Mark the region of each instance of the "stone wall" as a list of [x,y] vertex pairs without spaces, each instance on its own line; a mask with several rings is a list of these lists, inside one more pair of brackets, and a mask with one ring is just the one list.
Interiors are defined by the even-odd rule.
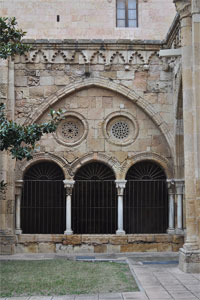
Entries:
[[[114,39],[122,38],[129,39],[139,39],[158,40],[164,38],[168,30],[175,15],[175,7],[172,0],[139,0],[138,7],[138,28],[116,28],[116,0],[47,0],[43,1],[37,0],[26,1],[10,0],[1,0],[0,16],[15,16],[17,19],[21,28],[27,32],[27,38],[34,38],[71,39]],[[57,15],[60,15],[60,22],[57,22]]]
[[112,253],[135,252],[166,252],[170,251],[177,252],[183,244],[183,237],[181,236],[162,234],[153,234],[131,235],[122,236],[110,235],[73,235],[69,236],[59,235],[20,235],[17,237],[17,241],[15,245],[15,253],[61,253],[65,254],[86,253]]
[[[48,119],[49,106],[55,109],[61,108],[67,110],[67,115],[71,114],[75,117],[79,117],[85,121],[85,138],[79,143],[71,144],[63,143],[54,135],[44,136],[37,151],[42,152],[54,153],[59,157],[63,157],[69,165],[90,152],[104,153],[116,160],[121,167],[128,158],[141,153],[151,156],[152,153],[161,157],[168,162],[171,173],[165,170],[168,176],[173,176],[173,170],[175,147],[175,104],[173,100],[173,85],[174,67],[165,70],[166,61],[159,58],[158,52],[160,44],[150,44],[145,46],[145,51],[140,44],[135,46],[138,50],[127,50],[131,47],[130,43],[116,43],[90,44],[82,44],[76,45],[72,43],[60,44],[33,44],[35,49],[30,52],[28,56],[16,57],[15,62],[15,86],[16,104],[15,111],[16,121],[21,123],[40,122]],[[106,125],[110,119],[120,115],[128,117],[134,121],[135,138],[130,143],[118,144],[110,141],[106,130]],[[58,50],[51,50],[56,46]]]

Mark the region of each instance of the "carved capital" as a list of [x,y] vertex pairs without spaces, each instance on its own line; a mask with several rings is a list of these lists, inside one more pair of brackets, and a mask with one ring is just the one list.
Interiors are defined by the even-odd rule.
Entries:
[[169,179],[167,180],[168,188],[168,193],[170,194],[174,194],[175,190],[175,180],[173,179]]
[[187,17],[191,16],[191,0],[174,0],[174,1],[176,8],[177,12],[181,15],[180,16],[181,19]]
[[176,190],[176,194],[181,195],[179,194],[183,194],[184,182],[184,180],[182,179],[176,179],[175,182]]
[[198,0],[193,0],[192,3],[192,14],[200,14],[200,1]]
[[115,180],[116,186],[118,193],[119,196],[123,196],[124,191],[126,184],[127,180]]
[[73,187],[75,182],[74,180],[63,180],[64,184],[64,186],[66,189],[66,194],[67,196],[71,196],[72,194]]
[[23,182],[24,184],[23,180],[17,180],[15,183],[15,195],[21,195],[22,194]]

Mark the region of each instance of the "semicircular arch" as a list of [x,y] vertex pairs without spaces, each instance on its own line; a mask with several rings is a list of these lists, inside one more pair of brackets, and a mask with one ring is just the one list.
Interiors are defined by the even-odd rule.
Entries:
[[70,179],[70,177],[68,171],[69,168],[67,162],[62,158],[50,153],[37,153],[39,154],[34,154],[33,159],[28,161],[27,160],[23,160],[22,162],[17,163],[16,172],[16,181],[19,180],[23,180],[24,175],[27,171],[29,168],[38,163],[46,161],[55,163],[60,167],[63,172],[65,179]]
[[107,155],[99,153],[90,153],[88,154],[83,156],[78,159],[71,165],[70,170],[70,174],[74,177],[78,170],[83,166],[89,163],[94,162],[99,162],[104,164],[109,167],[113,172],[115,176],[116,180],[118,178],[118,174],[120,171],[121,167],[118,161],[114,159]]
[[171,163],[165,158],[157,154],[157,153],[144,152],[132,156],[128,158],[126,162],[122,165],[122,177],[125,179],[128,171],[132,166],[139,162],[146,161],[150,161],[154,162],[160,166],[163,170],[165,173],[167,178],[170,179],[174,177],[174,169]]

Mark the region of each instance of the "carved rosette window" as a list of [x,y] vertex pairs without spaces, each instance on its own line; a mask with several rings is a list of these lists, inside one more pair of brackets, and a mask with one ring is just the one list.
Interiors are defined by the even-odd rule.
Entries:
[[128,145],[134,142],[137,137],[138,133],[138,124],[135,118],[130,113],[124,112],[117,112],[110,114],[106,119],[103,125],[103,130],[105,137],[109,143],[124,146]]
[[75,113],[71,114],[69,114],[65,116],[65,118],[58,126],[55,137],[58,142],[62,144],[67,146],[71,146],[79,144],[85,139],[88,131],[88,127],[87,123],[84,118],[80,115]]

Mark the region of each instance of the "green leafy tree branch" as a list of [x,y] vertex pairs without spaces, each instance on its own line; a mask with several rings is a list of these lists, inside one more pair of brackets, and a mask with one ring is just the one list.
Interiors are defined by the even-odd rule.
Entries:
[[[55,132],[58,124],[63,118],[63,112],[65,111],[60,110],[56,111],[52,110],[50,112],[50,121],[45,123],[39,124],[33,124],[25,126],[17,124],[15,121],[9,120],[7,119],[5,111],[5,105],[2,103],[0,103],[0,151],[8,151],[14,159],[19,160],[25,159],[29,160],[32,159],[34,150],[37,142],[39,141],[44,134]],[[15,17],[11,18],[4,17],[0,17],[0,59],[7,59],[16,55],[21,55],[30,50],[30,46],[22,43],[22,39],[26,33],[21,29],[17,28],[17,22]],[[6,184],[2,181],[0,181],[0,192],[4,189]]]

